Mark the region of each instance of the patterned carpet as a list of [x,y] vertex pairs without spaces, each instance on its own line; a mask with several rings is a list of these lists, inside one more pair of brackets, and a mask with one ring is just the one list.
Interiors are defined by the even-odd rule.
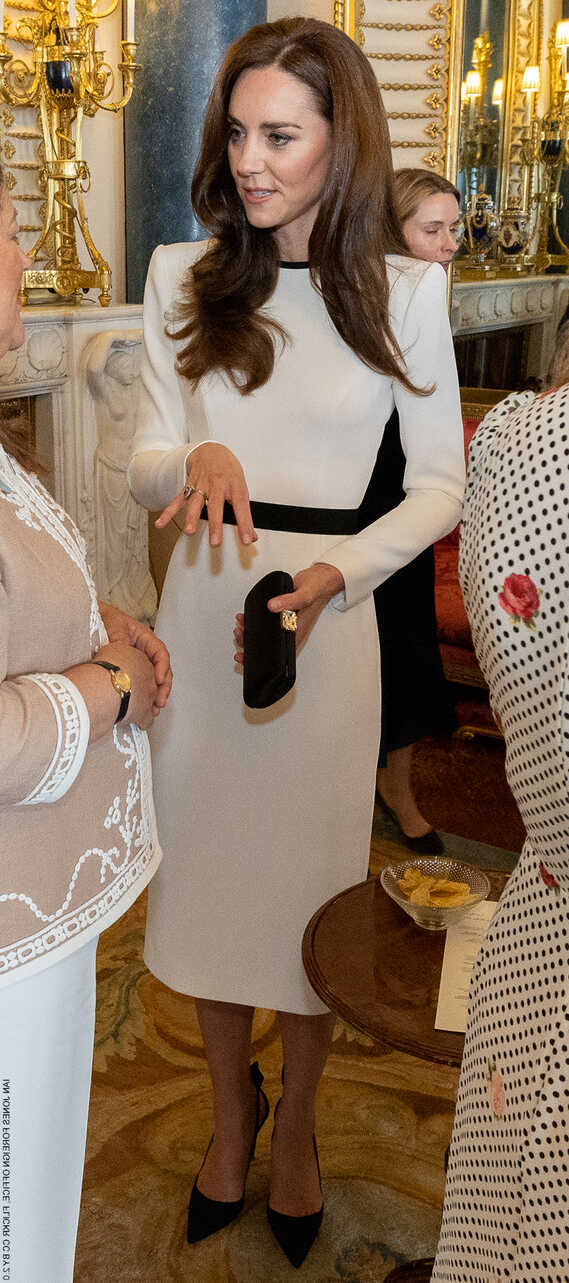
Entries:
[[[301,1276],[307,1283],[380,1283],[396,1263],[432,1253],[436,1244],[444,1182],[444,1154],[450,1136],[458,1072],[378,1047],[339,1022],[318,1100],[318,1140],[327,1207],[321,1233],[299,1276],[277,1249],[265,1219],[270,1122],[261,1133],[249,1178],[244,1214],[225,1231],[191,1248],[184,1242],[188,1195],[211,1131],[211,1101],[193,1000],[169,991],[148,973],[142,960],[144,905],[143,899],[101,939],[98,962],[98,1014],[86,1169],[74,1283],[275,1283]],[[455,748],[456,742],[428,741],[415,762],[416,786],[430,819],[435,820],[438,780],[458,753],[462,789],[453,781],[455,824],[447,806],[443,827],[467,841],[475,859],[475,812],[483,818],[481,840],[493,849],[485,790],[491,791],[500,841],[513,838],[510,849],[518,850],[519,824],[503,775],[501,746],[478,744]],[[262,1065],[267,1093],[273,1106],[280,1093],[280,1048],[273,1012],[259,1011],[254,1024],[254,1056]],[[385,830],[378,816],[371,852],[374,871],[399,851],[396,834]],[[515,856],[497,852],[511,866]]]

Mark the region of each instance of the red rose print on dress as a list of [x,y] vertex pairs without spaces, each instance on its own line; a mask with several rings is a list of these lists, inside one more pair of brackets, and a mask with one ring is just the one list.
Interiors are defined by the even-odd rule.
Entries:
[[491,1108],[496,1118],[500,1119],[504,1117],[506,1103],[504,1083],[501,1075],[497,1069],[495,1057],[488,1060],[487,1082],[488,1086]]
[[555,892],[557,899],[559,899],[560,893],[560,887],[556,878],[546,868],[542,861],[539,865],[539,873],[542,880],[547,887],[553,889]]
[[522,621],[530,630],[535,627],[535,618],[539,612],[540,599],[538,589],[530,577],[525,574],[512,574],[505,579],[503,587],[498,596],[499,604],[511,618],[512,623],[517,628]]

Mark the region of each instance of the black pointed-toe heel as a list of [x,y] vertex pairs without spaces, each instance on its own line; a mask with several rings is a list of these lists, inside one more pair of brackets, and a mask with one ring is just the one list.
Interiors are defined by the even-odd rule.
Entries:
[[256,1090],[256,1107],[255,1126],[243,1188],[243,1193],[240,1199],[232,1201],[213,1200],[202,1194],[198,1187],[199,1175],[205,1163],[213,1140],[212,1135],[191,1192],[188,1210],[187,1243],[194,1244],[226,1227],[234,1221],[243,1209],[249,1165],[254,1157],[257,1137],[270,1112],[269,1102],[262,1088],[263,1077],[257,1061],[250,1066],[251,1078]]
[[376,802],[385,815],[389,818],[399,831],[400,836],[406,847],[417,854],[423,856],[444,854],[446,848],[437,830],[431,829],[419,837],[413,837],[406,834],[396,813],[385,801],[377,786],[375,792]]
[[[299,1216],[292,1216],[277,1212],[267,1203],[267,1217],[269,1225],[277,1242],[291,1264],[298,1269],[302,1265],[318,1234],[322,1222],[324,1210],[324,1202],[317,1212]],[[322,1191],[320,1166],[315,1135],[313,1134],[313,1143],[320,1187]],[[279,1101],[275,1109],[275,1118],[278,1109]]]

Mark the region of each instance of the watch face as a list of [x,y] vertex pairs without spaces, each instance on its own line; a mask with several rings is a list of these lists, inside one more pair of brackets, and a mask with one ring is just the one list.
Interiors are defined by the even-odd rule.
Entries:
[[123,694],[130,692],[131,688],[131,680],[127,673],[119,669],[113,673],[113,683],[118,690]]

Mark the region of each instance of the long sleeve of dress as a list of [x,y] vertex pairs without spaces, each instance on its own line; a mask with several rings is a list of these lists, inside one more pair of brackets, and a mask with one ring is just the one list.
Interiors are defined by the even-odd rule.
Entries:
[[[438,265],[431,265],[420,277],[403,313],[398,338],[410,380],[418,388],[433,388],[431,395],[421,396],[408,392],[400,383],[394,383],[394,401],[399,414],[401,438],[407,461],[403,483],[406,496],[402,503],[358,534],[343,541],[328,551],[326,560],[342,572],[346,588],[332,603],[339,609],[351,607],[427,547],[450,531],[460,519],[465,477],[462,419],[457,374],[447,310],[444,273]],[[391,296],[397,311],[397,283]]]
[[[184,386],[174,373],[174,344],[165,335],[165,313],[178,294],[180,282],[175,273],[168,273],[169,258],[162,253],[163,247],[159,246],[153,253],[148,272],[144,296],[144,332],[136,432],[133,444],[133,454],[128,472],[129,484],[136,499],[146,508],[154,510],[165,507],[183,487],[185,479],[185,461],[190,449],[189,436],[192,411],[200,424],[200,396]],[[205,427],[202,439],[207,439],[209,435]]]

